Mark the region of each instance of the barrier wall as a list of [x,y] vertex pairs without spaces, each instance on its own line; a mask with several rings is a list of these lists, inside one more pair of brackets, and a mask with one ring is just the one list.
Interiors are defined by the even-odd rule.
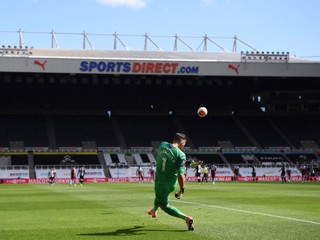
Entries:
[[[85,179],[86,178],[105,178],[105,175],[103,169],[86,169]],[[70,169],[56,169],[57,177],[58,178],[65,178],[70,179],[71,171]],[[37,169],[36,172],[36,178],[39,179],[43,178],[47,179],[48,177],[49,169]]]
[[[121,167],[119,168],[110,168],[111,178],[106,178],[103,169],[86,169],[85,182],[138,182],[139,180],[136,172],[138,167],[128,167],[130,168]],[[49,169],[36,169],[36,179],[29,179],[29,171],[27,168],[23,169],[8,169],[0,168],[0,183],[8,184],[25,183],[48,183],[48,177]],[[258,181],[281,181],[280,174],[280,168],[256,168],[257,176]],[[233,172],[231,168],[217,168],[215,181],[234,181]],[[56,183],[69,183],[70,177],[70,169],[56,169],[57,175]],[[240,168],[240,176],[237,181],[252,181],[251,172],[251,168]],[[296,167],[292,168],[291,181],[301,181],[301,173]],[[149,173],[150,167],[142,167],[144,178],[143,182],[151,182],[152,180]],[[194,168],[188,168],[187,175],[188,181],[197,181],[195,174]],[[320,175],[312,180],[320,181]],[[209,170],[208,181],[211,181],[211,174]]]

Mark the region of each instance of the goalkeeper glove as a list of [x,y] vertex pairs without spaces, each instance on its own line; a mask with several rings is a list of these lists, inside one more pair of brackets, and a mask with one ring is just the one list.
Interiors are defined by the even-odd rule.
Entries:
[[176,192],[175,195],[176,198],[179,199],[183,196],[184,192],[184,188],[180,188],[180,191]]

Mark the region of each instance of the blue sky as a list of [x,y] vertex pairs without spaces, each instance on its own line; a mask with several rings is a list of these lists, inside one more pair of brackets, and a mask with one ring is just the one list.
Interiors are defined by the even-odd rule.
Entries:
[[[60,48],[82,49],[82,34],[85,30],[89,34],[88,37],[95,49],[113,49],[113,35],[116,31],[127,47],[132,50],[143,50],[144,42],[143,35],[147,33],[164,50],[172,51],[174,46],[174,34],[178,35],[194,49],[203,50],[201,43],[205,34],[228,50],[232,51],[233,37],[235,36],[261,51],[284,51],[300,57],[311,56],[319,56],[314,60],[320,60],[320,12],[320,0],[314,0],[161,0],[2,0],[0,36],[2,45],[19,45],[19,36],[16,32],[20,29],[24,32],[23,37],[24,45],[42,48],[51,48],[51,42],[50,32],[55,31]],[[222,51],[210,42],[207,50],[214,52]],[[245,45],[238,43],[237,50],[249,50]],[[189,50],[180,42],[177,48],[181,51]],[[149,50],[155,50],[154,46],[149,42],[148,46]],[[98,33],[109,34],[105,36],[89,35]],[[62,33],[79,33],[72,35],[60,34]],[[118,48],[123,49],[119,41]],[[136,35],[135,37],[123,35]]]

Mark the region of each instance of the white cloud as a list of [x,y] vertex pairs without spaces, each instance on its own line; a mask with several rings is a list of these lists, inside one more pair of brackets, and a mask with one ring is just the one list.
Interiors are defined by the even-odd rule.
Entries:
[[146,6],[146,4],[147,0],[96,0],[98,3],[106,5],[117,6],[125,6],[131,8],[142,8]]

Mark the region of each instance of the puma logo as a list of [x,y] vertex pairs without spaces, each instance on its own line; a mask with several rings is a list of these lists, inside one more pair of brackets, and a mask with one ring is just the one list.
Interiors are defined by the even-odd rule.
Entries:
[[35,59],[34,64],[38,65],[44,70],[45,70],[45,66],[47,62],[47,60],[46,60],[42,63],[37,60],[36,61]]
[[228,67],[229,69],[233,69],[237,74],[239,74],[239,70],[240,64],[236,65],[238,66],[236,67],[231,64],[229,64]]

